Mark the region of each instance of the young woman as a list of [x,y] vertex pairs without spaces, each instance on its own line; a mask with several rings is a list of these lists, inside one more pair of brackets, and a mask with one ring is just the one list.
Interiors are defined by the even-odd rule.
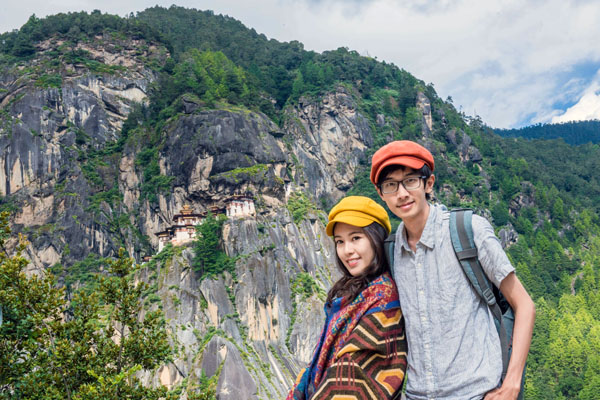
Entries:
[[333,237],[337,256],[337,266],[343,275],[333,286],[329,292],[325,306],[325,324],[312,360],[306,369],[299,375],[296,383],[287,396],[287,400],[319,400],[336,398],[353,399],[399,399],[406,366],[406,345],[403,320],[395,284],[389,273],[389,268],[384,251],[383,242],[392,229],[386,210],[368,197],[352,196],[343,199],[331,210],[326,230],[328,235]]

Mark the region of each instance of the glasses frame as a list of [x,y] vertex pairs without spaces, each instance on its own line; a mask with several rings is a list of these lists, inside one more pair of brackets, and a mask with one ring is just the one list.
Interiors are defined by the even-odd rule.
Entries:
[[[382,183],[378,185],[379,189],[380,190],[382,194],[393,194],[397,192],[400,186],[400,184],[403,186],[406,191],[411,191],[418,190],[421,186],[421,181],[424,180],[428,179],[428,177],[422,175],[420,176],[413,176],[407,177],[401,180],[393,180],[387,181],[388,182],[394,182],[398,184],[398,185],[394,191],[390,192],[384,192],[382,188],[383,184],[387,182],[385,181]],[[409,179],[413,179],[415,178],[419,179],[419,185],[416,187],[411,189],[407,188],[404,182],[405,180]]]

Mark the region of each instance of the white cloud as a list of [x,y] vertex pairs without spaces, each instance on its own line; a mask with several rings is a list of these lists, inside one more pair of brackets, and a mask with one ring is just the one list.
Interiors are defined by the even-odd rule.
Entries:
[[[280,41],[299,40],[309,50],[323,51],[344,46],[394,64],[407,70],[426,82],[433,82],[441,98],[452,96],[455,104],[469,114],[477,112],[487,124],[498,127],[510,127],[527,121],[546,122],[565,110],[555,109],[555,104],[574,104],[592,78],[574,67],[583,63],[600,63],[600,47],[596,45],[600,32],[600,3],[595,1],[533,0],[526,2],[510,0],[492,2],[476,0],[351,0],[203,0],[178,0],[177,5],[200,9],[208,9],[240,19],[245,25]],[[94,0],[60,0],[54,1],[24,0],[9,7],[0,17],[0,32],[19,27],[34,11],[38,17],[57,12],[100,9],[104,12],[126,15],[158,4],[168,8],[173,0],[132,0],[128,1],[106,0],[100,4]]]
[[552,123],[566,122],[573,121],[583,120],[600,119],[600,70],[597,78],[585,91],[578,102],[569,108],[561,115],[554,116],[551,120]]

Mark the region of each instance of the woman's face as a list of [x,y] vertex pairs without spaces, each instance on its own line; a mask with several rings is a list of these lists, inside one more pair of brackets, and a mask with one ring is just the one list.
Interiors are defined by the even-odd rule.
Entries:
[[358,276],[362,274],[372,262],[375,256],[375,252],[367,236],[364,232],[362,228],[340,222],[335,224],[334,231],[334,238],[337,254],[345,267],[352,276]]

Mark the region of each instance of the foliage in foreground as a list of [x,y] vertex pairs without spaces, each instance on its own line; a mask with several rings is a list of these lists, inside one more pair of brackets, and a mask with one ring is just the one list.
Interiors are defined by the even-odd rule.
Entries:
[[97,290],[90,294],[81,291],[74,295],[70,302],[66,300],[64,288],[57,288],[54,277],[49,273],[42,277],[25,275],[24,270],[29,262],[20,255],[25,245],[22,239],[15,256],[6,254],[5,245],[10,235],[8,224],[8,213],[1,213],[0,220],[0,303],[3,317],[0,329],[0,399],[136,399],[166,399],[167,391],[165,387],[153,388],[144,387],[135,373],[141,370],[152,370],[169,360],[172,353],[161,311],[147,312],[143,319],[138,318],[142,307],[142,293],[147,285],[133,282],[132,274],[137,268],[121,248],[118,259],[110,261],[106,267],[107,274],[98,278]]

